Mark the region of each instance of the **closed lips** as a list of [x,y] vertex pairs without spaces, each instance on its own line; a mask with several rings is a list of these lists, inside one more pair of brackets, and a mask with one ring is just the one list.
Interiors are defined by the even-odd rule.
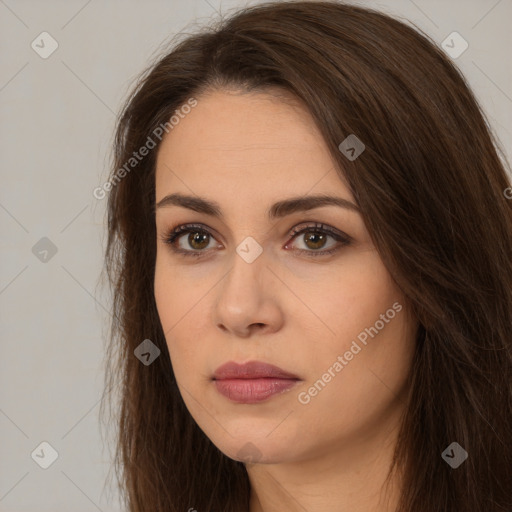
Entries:
[[249,379],[272,378],[277,379],[300,380],[298,376],[273,365],[258,361],[251,361],[243,364],[239,364],[234,362],[229,362],[220,366],[213,374],[213,380],[238,379]]
[[240,364],[233,362],[226,363],[217,369],[212,377],[212,381],[216,387],[217,391],[233,403],[242,404],[255,404],[266,401],[275,396],[285,392],[293,387],[300,381],[299,377],[276,366],[257,361],[252,361],[244,364]]

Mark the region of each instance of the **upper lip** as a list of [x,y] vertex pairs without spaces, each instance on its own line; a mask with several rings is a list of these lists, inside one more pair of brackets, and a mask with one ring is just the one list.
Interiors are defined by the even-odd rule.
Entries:
[[245,379],[268,378],[295,379],[300,380],[297,376],[286,371],[276,366],[267,363],[256,361],[251,361],[243,364],[239,364],[235,362],[229,362],[222,365],[216,369],[213,376],[213,380],[232,379]]

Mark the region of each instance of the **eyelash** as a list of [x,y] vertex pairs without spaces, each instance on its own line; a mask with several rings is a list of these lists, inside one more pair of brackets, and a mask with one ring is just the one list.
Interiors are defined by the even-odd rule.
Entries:
[[[288,235],[293,239],[297,238],[300,234],[310,232],[316,234],[324,234],[330,236],[336,240],[340,245],[328,250],[318,251],[313,250],[295,249],[301,254],[305,253],[309,256],[317,257],[332,254],[337,251],[342,247],[350,245],[353,239],[346,234],[317,223],[313,225],[295,227]],[[197,224],[184,224],[171,229],[163,234],[160,238],[165,244],[169,245],[174,252],[185,256],[198,257],[204,256],[209,251],[191,250],[184,250],[176,247],[176,242],[181,235],[188,233],[197,233],[206,234],[215,239],[209,231],[201,225]]]

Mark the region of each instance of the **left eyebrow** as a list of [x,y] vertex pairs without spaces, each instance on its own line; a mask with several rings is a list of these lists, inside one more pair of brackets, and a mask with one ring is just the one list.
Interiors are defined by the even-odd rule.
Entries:
[[[276,202],[267,211],[268,220],[274,220],[298,212],[306,211],[325,206],[336,206],[360,213],[358,206],[346,199],[334,196],[324,195],[315,195],[311,196],[302,196],[290,198]],[[156,209],[173,206],[180,206],[188,209],[224,220],[224,216],[221,207],[217,202],[196,196],[185,195],[178,193],[173,193],[164,197],[155,205]]]

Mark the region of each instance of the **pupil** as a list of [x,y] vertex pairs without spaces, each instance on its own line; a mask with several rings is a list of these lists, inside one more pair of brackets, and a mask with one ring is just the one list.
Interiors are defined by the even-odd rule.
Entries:
[[[201,249],[208,245],[208,243],[204,243],[207,239],[208,235],[206,233],[202,233],[196,232],[197,233],[192,233],[190,234],[190,238],[191,246]],[[199,247],[196,246],[199,245]]]
[[[189,235],[189,241],[191,245],[199,249],[206,247],[208,245],[207,240],[209,234],[196,232]],[[323,245],[324,241],[324,235],[320,233],[311,233],[307,238],[307,244],[310,243],[312,244],[313,248],[319,248]]]
[[[312,233],[308,238],[308,242],[312,242],[314,246],[314,248],[318,248],[322,246],[324,241],[324,235],[320,233]],[[317,237],[317,242],[314,241],[315,237]]]

